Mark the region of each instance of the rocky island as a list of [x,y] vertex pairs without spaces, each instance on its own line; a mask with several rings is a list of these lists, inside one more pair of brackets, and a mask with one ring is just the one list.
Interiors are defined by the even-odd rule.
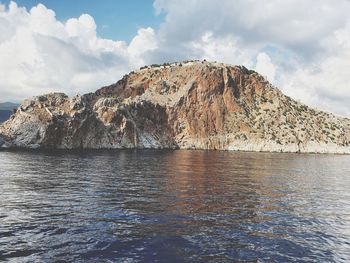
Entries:
[[250,151],[339,153],[350,153],[350,120],[311,108],[290,98],[274,87],[261,75],[242,66],[232,66],[221,63],[201,61],[191,61],[179,63],[147,66],[126,75],[115,84],[101,88],[95,92],[70,98],[63,93],[53,93],[26,100],[8,120],[0,126],[0,147],[15,148],[78,149],[108,149],[131,148],[235,150]]

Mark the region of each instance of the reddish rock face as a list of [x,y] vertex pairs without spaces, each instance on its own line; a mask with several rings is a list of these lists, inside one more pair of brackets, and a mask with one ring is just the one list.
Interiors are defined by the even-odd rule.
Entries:
[[55,93],[33,98],[24,102],[14,116],[0,127],[0,144],[10,147],[51,148],[181,148],[233,150],[304,152],[350,152],[350,120],[312,109],[291,99],[270,84],[260,75],[241,66],[231,66],[220,63],[196,62],[176,63],[165,66],[149,66],[125,76],[115,84],[100,89],[93,93],[69,98],[63,94]]

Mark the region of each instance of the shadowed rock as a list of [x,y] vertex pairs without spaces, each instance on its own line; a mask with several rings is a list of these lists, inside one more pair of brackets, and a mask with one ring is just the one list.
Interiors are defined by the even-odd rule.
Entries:
[[286,96],[270,84],[260,75],[241,66],[231,66],[220,63],[197,62],[177,63],[165,66],[149,66],[125,76],[115,84],[100,89],[93,93],[71,98],[61,93],[53,93],[26,100],[12,117],[0,127],[0,132],[9,147],[39,148],[61,148],[65,149],[88,148],[171,148],[261,151],[302,152],[321,152],[350,153],[350,120],[317,110],[297,102]]

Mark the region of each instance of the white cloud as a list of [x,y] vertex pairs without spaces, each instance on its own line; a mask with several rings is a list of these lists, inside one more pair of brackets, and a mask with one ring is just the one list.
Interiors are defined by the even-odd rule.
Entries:
[[1,5],[0,12],[0,100],[20,100],[31,96],[54,91],[60,91],[72,95],[76,93],[83,93],[96,90],[98,87],[116,82],[120,77],[142,62],[146,64],[147,60],[135,60],[156,47],[155,33],[152,28],[140,29],[130,45],[123,41],[116,41],[100,38],[96,33],[97,27],[93,18],[87,14],[83,14],[78,18],[72,18],[64,22],[57,20],[55,12],[40,4],[28,10],[22,7],[18,7],[15,2],[11,2],[7,8]]
[[350,115],[350,38],[350,23],[347,23],[332,34],[322,39],[322,53],[311,63],[302,66],[295,71],[287,72],[281,72],[281,85],[286,93],[290,95],[314,106],[344,115]]
[[240,64],[246,65],[247,67],[251,67],[252,65],[249,54],[250,50],[248,49],[241,49],[240,46],[239,39],[229,35],[219,38],[214,37],[212,32],[207,31],[197,40],[189,42],[188,47],[189,53],[194,54],[199,53],[196,57],[198,59],[205,59],[210,61],[229,62],[236,61]]
[[134,67],[138,67],[142,66],[146,64],[145,57],[145,53],[156,50],[158,47],[158,43],[155,32],[152,28],[148,27],[149,28],[142,28],[138,30],[138,33],[133,39],[129,45],[127,49],[131,57],[130,58]]
[[275,80],[276,66],[272,63],[271,59],[266,53],[262,52],[263,53],[259,53],[257,57],[257,62],[255,68],[255,70],[265,77],[271,82],[275,82]]
[[318,45],[318,40],[322,37],[328,35],[343,24],[345,18],[348,17],[348,12],[350,5],[349,1],[341,0],[337,1],[337,5],[328,0],[321,0],[317,2],[310,0],[269,0],[265,1],[249,0],[223,0],[219,2],[211,0],[155,0],[154,5],[158,12],[163,11],[167,13],[166,21],[161,28],[161,34],[172,40],[180,37],[181,40],[186,40],[197,39],[205,31],[209,31],[213,32],[215,36],[224,36],[230,34],[241,38],[242,41],[250,45],[259,42],[282,44],[296,50],[301,46],[307,46],[314,47]]
[[157,55],[170,58],[174,57],[171,53],[177,52],[180,58],[190,54],[199,58],[206,57],[211,60],[217,60],[234,64],[243,64],[258,71],[286,93],[296,99],[320,108],[350,116],[350,31],[348,10],[350,10],[350,1],[340,0],[336,4],[329,0],[321,0],[316,2],[311,0],[270,0],[266,1],[248,0],[223,0],[219,2],[211,0],[155,0],[154,7],[158,13],[165,12],[167,17],[161,27],[157,37],[162,40]]
[[64,21],[58,21],[53,11],[40,4],[28,11],[12,2],[7,6],[0,5],[0,100],[19,99],[55,90],[67,92],[70,96],[78,92],[83,93],[114,82],[127,72],[145,64],[169,62],[190,59],[204,59],[235,64],[242,64],[259,72],[289,95],[308,104],[341,114],[350,115],[350,18],[348,14],[350,7],[350,1],[340,0],[336,4],[329,0],[314,1],[310,0],[269,0],[265,1],[251,0],[221,0],[220,2],[212,0],[154,0],[154,6],[157,13],[165,12],[165,19],[158,31],[151,28],[140,28],[130,43],[102,38],[96,34],[97,26],[93,18],[87,14]]

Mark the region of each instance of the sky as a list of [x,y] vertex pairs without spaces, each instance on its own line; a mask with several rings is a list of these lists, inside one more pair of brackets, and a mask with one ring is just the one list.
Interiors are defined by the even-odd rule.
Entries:
[[[65,21],[73,17],[78,17],[82,14],[88,14],[92,16],[98,26],[97,29],[97,34],[101,37],[111,39],[121,39],[127,41],[131,41],[133,37],[137,32],[138,28],[147,27],[158,28],[164,17],[163,15],[156,15],[152,0],[130,0],[126,1],[106,0],[101,0],[99,1],[93,0],[17,0],[16,3],[20,6],[26,7],[29,11],[32,7],[41,3],[47,8],[55,11],[57,20]],[[12,1],[9,0],[0,0],[0,3],[7,5]]]
[[179,61],[191,59],[218,61],[235,65],[240,64],[257,71],[286,94],[297,100],[317,108],[350,117],[350,0],[283,0],[220,0],[132,0],[126,1],[104,0],[97,1],[91,0],[24,0],[10,1],[0,0],[0,101],[11,101],[18,102],[26,98],[54,91],[63,92],[71,96],[94,91],[100,87],[114,83],[125,74],[147,64]]

